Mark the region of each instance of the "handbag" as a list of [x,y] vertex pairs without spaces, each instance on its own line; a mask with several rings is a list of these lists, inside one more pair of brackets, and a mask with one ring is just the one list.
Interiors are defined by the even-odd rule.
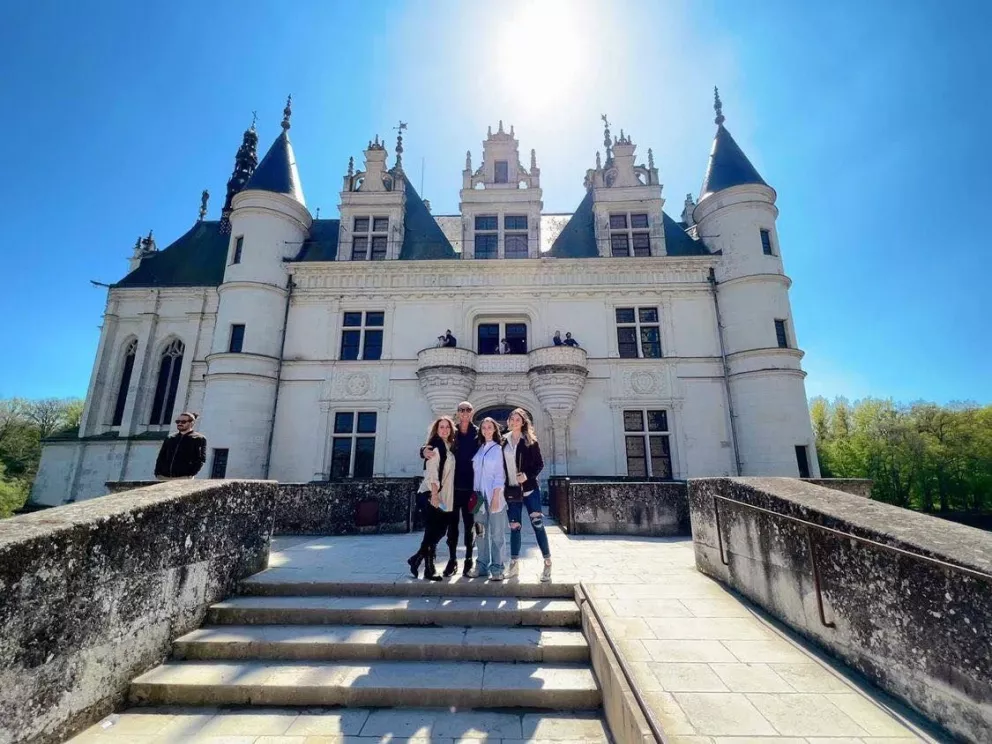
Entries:
[[[523,501],[523,492],[522,487],[518,484],[510,485],[508,471],[506,464],[505,457],[502,458],[505,476],[507,484],[504,488],[504,496],[507,503],[519,503]],[[515,461],[517,465],[517,472],[520,473],[520,442],[515,452]]]

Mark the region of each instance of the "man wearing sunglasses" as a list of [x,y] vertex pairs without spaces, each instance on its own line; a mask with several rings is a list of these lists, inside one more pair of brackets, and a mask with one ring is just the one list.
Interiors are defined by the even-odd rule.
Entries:
[[169,436],[163,443],[156,462],[155,475],[158,480],[185,479],[193,478],[206,463],[207,440],[203,435],[193,430],[198,414],[183,411],[176,419],[177,432]]

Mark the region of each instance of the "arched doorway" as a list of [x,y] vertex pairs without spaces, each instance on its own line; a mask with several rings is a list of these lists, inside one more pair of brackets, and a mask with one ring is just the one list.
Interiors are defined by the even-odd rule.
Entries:
[[[475,412],[473,418],[474,423],[478,425],[484,418],[488,417],[493,418],[504,431],[507,429],[507,420],[511,412],[516,408],[523,406],[503,405],[498,406],[493,406],[481,409]],[[529,417],[533,420],[533,416],[527,411]],[[528,409],[524,408],[525,412]]]

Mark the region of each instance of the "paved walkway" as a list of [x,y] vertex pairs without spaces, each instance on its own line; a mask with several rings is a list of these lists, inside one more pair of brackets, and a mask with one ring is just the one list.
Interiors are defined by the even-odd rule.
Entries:
[[[695,571],[692,544],[690,539],[571,537],[550,528],[555,582],[585,582],[608,628],[629,663],[640,688],[672,744],[884,744],[935,741],[915,727],[907,713],[825,661],[717,583]],[[404,559],[415,550],[419,535],[346,537],[292,537],[275,539],[269,567],[258,579],[334,582],[412,583]],[[267,716],[256,711],[249,716],[202,710],[166,710],[155,725],[181,725],[184,717],[197,716],[198,741],[226,744],[337,744],[342,734],[375,735],[365,724],[352,731],[326,731],[330,738],[308,738],[319,731],[301,731],[307,716],[279,710]],[[463,731],[455,737],[432,724],[412,722],[402,741],[448,742],[532,740],[553,741],[603,741],[601,734],[581,730],[586,721],[531,732],[528,718],[505,713],[514,719],[489,731]],[[519,583],[536,583],[542,563],[529,526],[525,524],[525,557]],[[76,741],[108,741],[115,729],[124,733],[136,714],[122,714],[114,725],[90,730],[103,736]],[[386,713],[353,712],[369,721]],[[233,738],[206,737],[213,727]],[[439,545],[439,563],[443,566],[447,546]],[[351,715],[348,711],[336,711],[333,716]]]

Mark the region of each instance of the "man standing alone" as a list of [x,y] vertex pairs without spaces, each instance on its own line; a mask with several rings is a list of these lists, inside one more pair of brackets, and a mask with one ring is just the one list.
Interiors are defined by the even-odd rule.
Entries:
[[162,444],[156,463],[154,474],[158,480],[187,479],[193,478],[206,462],[207,440],[203,435],[192,430],[199,414],[183,412],[176,419],[177,432],[169,436]]

